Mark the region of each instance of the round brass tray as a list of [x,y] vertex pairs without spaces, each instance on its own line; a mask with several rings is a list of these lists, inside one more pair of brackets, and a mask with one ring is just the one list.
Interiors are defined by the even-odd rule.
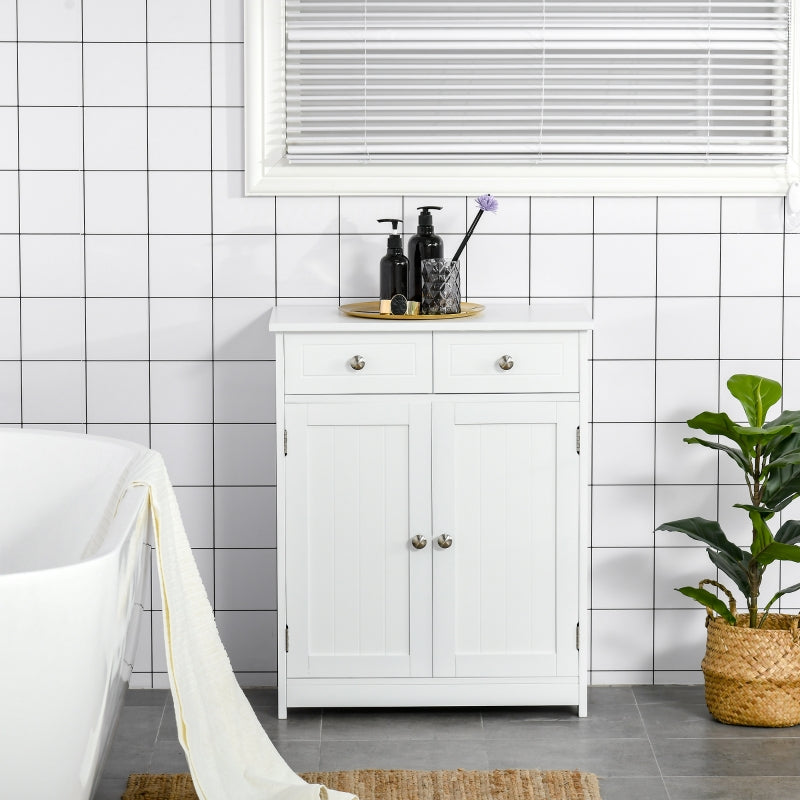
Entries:
[[461,309],[460,313],[427,315],[423,314],[415,315],[398,315],[379,313],[380,301],[364,301],[340,306],[340,311],[346,315],[363,318],[393,320],[399,321],[430,320],[467,317],[478,314],[484,310],[485,306],[475,303],[461,302]]

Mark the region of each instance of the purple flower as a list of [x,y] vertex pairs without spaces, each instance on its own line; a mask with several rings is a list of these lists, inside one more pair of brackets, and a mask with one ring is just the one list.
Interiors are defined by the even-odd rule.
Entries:
[[482,211],[489,211],[494,213],[497,211],[499,204],[496,198],[489,194],[484,194],[477,197],[475,201]]

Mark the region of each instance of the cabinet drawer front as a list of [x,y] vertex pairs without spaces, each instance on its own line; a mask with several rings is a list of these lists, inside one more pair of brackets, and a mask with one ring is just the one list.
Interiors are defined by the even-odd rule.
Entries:
[[571,332],[505,332],[495,333],[434,334],[435,392],[453,393],[577,392],[579,388],[579,334]]
[[432,347],[430,334],[376,334],[369,336],[345,334],[330,334],[322,336],[317,334],[295,335],[286,338],[285,351],[285,381],[287,394],[316,394],[339,393],[347,394],[378,393],[429,393],[432,386]]

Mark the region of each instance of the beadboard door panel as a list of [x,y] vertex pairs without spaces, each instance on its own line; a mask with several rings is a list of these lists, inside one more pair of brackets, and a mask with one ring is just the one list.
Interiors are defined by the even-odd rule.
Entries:
[[537,400],[503,402],[496,399],[481,400],[461,399],[433,404],[433,541],[443,533],[453,538],[450,548],[434,547],[434,677],[509,677],[577,675],[578,665],[575,634],[578,617],[578,533],[579,459],[574,442],[579,419],[577,402]]
[[286,488],[287,571],[294,577],[287,585],[287,620],[291,644],[287,657],[287,677],[402,677],[430,674],[430,616],[413,611],[420,605],[427,610],[431,601],[431,551],[411,548],[409,530],[428,536],[430,527],[430,406],[410,398],[376,402],[287,404],[285,415],[289,446],[286,457]]

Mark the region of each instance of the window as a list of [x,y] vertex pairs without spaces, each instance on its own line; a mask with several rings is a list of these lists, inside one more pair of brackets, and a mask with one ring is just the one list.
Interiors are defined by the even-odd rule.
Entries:
[[341,0],[248,0],[246,24],[247,96],[247,183],[249,193],[342,193],[447,192],[636,194],[643,193],[782,193],[797,176],[793,95],[790,0]]

